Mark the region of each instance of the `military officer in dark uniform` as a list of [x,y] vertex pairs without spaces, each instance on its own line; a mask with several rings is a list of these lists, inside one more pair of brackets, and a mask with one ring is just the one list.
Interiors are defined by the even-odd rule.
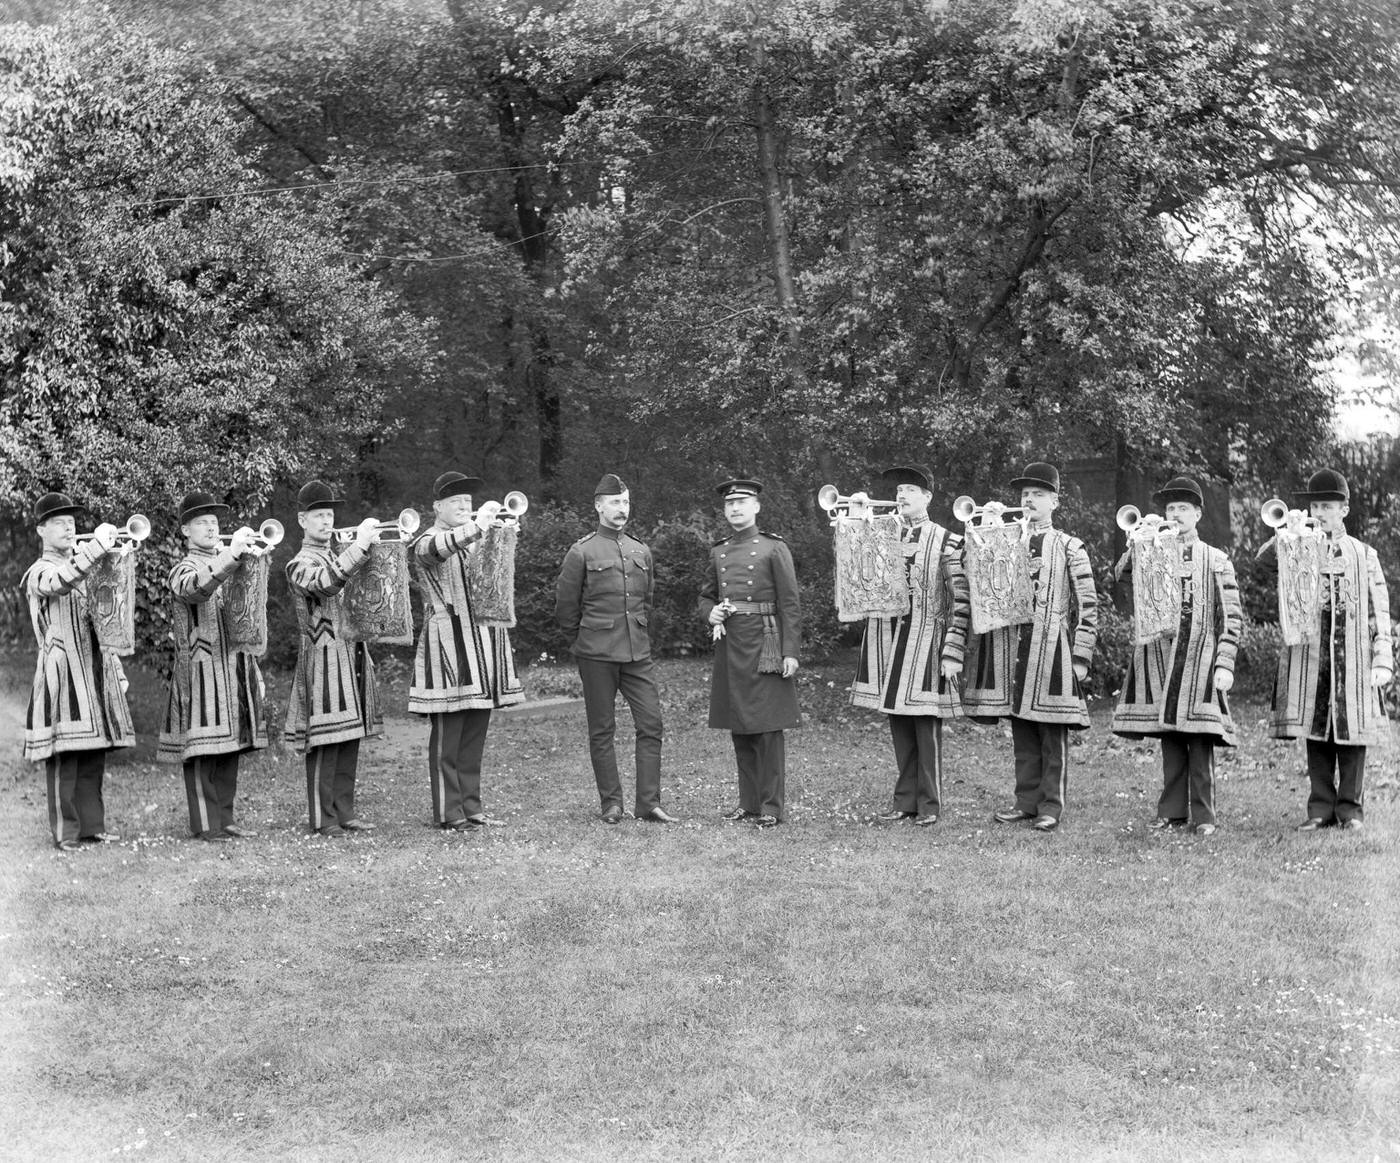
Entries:
[[740,803],[725,817],[732,820],[751,819],[758,827],[773,827],[784,819],[785,752],[784,729],[800,725],[795,685],[801,629],[799,593],[791,552],[781,538],[756,528],[762,485],[757,481],[735,479],[717,487],[732,534],[712,546],[709,570],[699,598],[700,613],[714,629],[715,650],[708,726],[731,731],[738,770]]
[[598,529],[576,542],[565,555],[556,586],[556,620],[570,637],[583,686],[591,760],[601,802],[601,820],[610,825],[621,821],[625,807],[614,745],[616,696],[620,690],[631,709],[636,733],[635,754],[636,779],[635,814],[638,819],[662,823],[676,822],[661,806],[660,773],[663,728],[659,693],[653,672],[648,627],[653,602],[654,580],[651,552],[645,544],[623,532],[630,516],[630,490],[615,474],[604,474],[595,488],[594,506],[598,516]]

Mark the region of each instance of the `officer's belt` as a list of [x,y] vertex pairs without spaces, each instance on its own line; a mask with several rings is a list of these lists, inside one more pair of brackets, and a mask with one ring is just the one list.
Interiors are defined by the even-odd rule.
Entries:
[[727,599],[731,614],[746,614],[770,616],[777,612],[776,604],[772,602],[758,602]]

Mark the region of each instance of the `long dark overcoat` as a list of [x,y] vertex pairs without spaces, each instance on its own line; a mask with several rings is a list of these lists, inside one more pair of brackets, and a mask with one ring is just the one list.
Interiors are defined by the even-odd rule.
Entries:
[[798,657],[801,629],[799,591],[790,549],[778,536],[759,532],[755,526],[713,545],[699,604],[700,614],[705,619],[721,600],[772,604],[773,614],[732,614],[724,625],[725,634],[716,641],[708,726],[738,734],[753,734],[799,727],[800,715],[794,679],[783,679],[779,674],[758,672],[767,632],[772,655]]

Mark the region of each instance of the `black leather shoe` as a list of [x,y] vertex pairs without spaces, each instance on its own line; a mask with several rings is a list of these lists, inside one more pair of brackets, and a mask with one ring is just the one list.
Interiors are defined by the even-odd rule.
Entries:
[[1043,814],[1036,817],[1032,824],[1032,828],[1038,831],[1047,832],[1055,830],[1058,827],[1059,819],[1047,814]]
[[331,826],[318,829],[315,835],[327,840],[343,838],[346,834],[337,826]]
[[938,814],[928,814],[917,816],[913,821],[916,826],[927,827],[931,826],[937,823],[939,819]]
[[223,830],[227,836],[235,838],[247,838],[254,837],[258,834],[251,830],[246,829],[231,824],[226,826]]
[[342,822],[340,826],[344,830],[352,832],[364,832],[373,831],[376,826],[372,823],[364,821],[357,818]]
[[70,839],[65,839],[58,842],[56,846],[60,851],[67,852],[74,852],[82,850],[82,845],[78,840]]
[[895,809],[877,814],[874,818],[876,822],[883,823],[889,823],[898,822],[907,819],[911,819],[916,817],[916,813],[912,811],[906,811]]
[[623,815],[622,807],[616,805],[612,805],[603,811],[600,818],[604,824],[615,825],[619,824]]
[[727,821],[736,822],[756,818],[758,813],[748,811],[737,806],[736,808],[722,814],[722,819]]
[[645,813],[638,817],[638,819],[657,823],[668,824],[680,822],[673,816],[665,812],[661,807],[657,807]]
[[490,826],[503,826],[503,821],[492,818],[483,813],[478,813],[467,817],[465,822],[468,827],[473,828],[482,828]]
[[1200,823],[1195,826],[1195,834],[1201,836],[1209,836],[1214,834],[1217,830],[1217,825],[1213,823]]
[[1310,831],[1319,830],[1331,826],[1331,821],[1313,817],[1310,817],[1302,823],[1298,825],[1296,830],[1301,831]]
[[1350,830],[1355,831],[1364,829],[1363,819],[1355,818],[1349,818],[1338,825],[1342,830]]
[[1149,823],[1147,826],[1149,830],[1159,830],[1180,828],[1185,826],[1186,821],[1182,820],[1178,820],[1162,817],[1158,817]]
[[1034,819],[1036,813],[1024,811],[1015,807],[995,811],[992,818],[998,823],[1010,823]]
[[761,814],[754,818],[754,824],[756,828],[765,829],[775,827],[779,825],[780,821],[777,816],[766,814]]
[[468,829],[468,825],[465,819],[457,819],[459,820],[446,821],[438,826],[443,830],[461,831]]
[[231,842],[232,837],[223,831],[217,831],[212,830],[197,834],[195,838],[206,842],[221,843],[226,843]]
[[119,835],[105,832],[101,832],[91,835],[78,837],[80,842],[90,844],[119,842],[120,838]]

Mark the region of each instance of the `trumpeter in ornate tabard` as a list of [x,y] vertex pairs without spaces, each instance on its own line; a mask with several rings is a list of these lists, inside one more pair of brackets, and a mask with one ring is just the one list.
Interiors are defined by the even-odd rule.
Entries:
[[302,546],[285,568],[294,601],[299,631],[298,654],[284,734],[284,739],[305,756],[309,824],[312,830],[328,838],[374,828],[358,816],[355,804],[357,766],[360,740],[383,734],[373,663],[366,642],[348,640],[340,595],[348,580],[368,563],[370,546],[378,539],[379,523],[368,517],[356,528],[355,539],[338,552],[332,545],[334,526],[343,501],[321,480],[308,482],[297,494],[298,522],[304,532]]
[[887,823],[911,818],[918,826],[936,823],[942,811],[942,720],[963,714],[959,687],[969,624],[968,587],[961,560],[963,538],[929,519],[928,509],[933,495],[932,475],[924,466],[895,466],[882,473],[881,496],[892,490],[901,526],[899,534],[910,591],[910,612],[896,617],[873,617],[866,620],[851,697],[853,705],[880,711],[889,718],[897,771],[891,808],[876,818]]
[[732,533],[712,546],[709,567],[699,601],[700,614],[713,628],[715,643],[708,726],[731,732],[738,770],[739,805],[726,815],[731,821],[749,819],[762,828],[777,825],[785,816],[785,729],[799,726],[800,718],[795,681],[801,635],[799,592],[791,552],[780,537],[757,529],[762,484],[754,480],[736,479],[717,486]]
[[1011,719],[1015,773],[1015,803],[993,814],[997,822],[1031,821],[1036,830],[1052,832],[1058,825],[1065,807],[1068,777],[1069,730],[1087,728],[1089,721],[1083,688],[1094,649],[1097,624],[1097,597],[1091,566],[1082,541],[1052,527],[1053,512],[1059,505],[1060,480],[1057,468],[1045,462],[1033,462],[1010,485],[1019,491],[1029,534],[1030,567],[1034,593],[1033,619],[973,637],[963,706],[968,716],[984,721],[1005,717]]
[[224,841],[253,834],[233,821],[240,754],[269,745],[263,707],[264,686],[256,657],[231,645],[229,610],[222,587],[256,554],[256,532],[246,527],[236,530],[225,547],[220,535],[220,517],[229,511],[208,492],[192,492],[183,499],[179,516],[187,553],[169,572],[174,658],[166,715],[159,741],[158,758],[165,762],[182,762],[191,830],[201,840]]
[[500,506],[490,501],[473,513],[471,496],[483,486],[481,478],[446,471],[433,484],[435,522],[415,539],[410,550],[425,597],[425,619],[417,644],[408,710],[431,719],[428,762],[434,821],[441,828],[462,831],[494,823],[482,810],[480,783],[482,760],[492,710],[523,702],[524,692],[515,670],[508,631],[502,626],[480,624],[474,615],[466,557],[478,548],[484,531],[495,519]]
[[[1176,590],[1180,614],[1174,632],[1134,647],[1112,723],[1113,733],[1129,738],[1157,737],[1161,741],[1163,782],[1152,830],[1193,825],[1198,834],[1208,835],[1217,830],[1214,751],[1217,745],[1234,746],[1235,730],[1228,703],[1242,623],[1242,611],[1234,569],[1226,553],[1203,542],[1195,531],[1205,509],[1201,487],[1188,477],[1175,477],[1154,495],[1180,552],[1172,555],[1171,577],[1164,580]],[[1131,549],[1117,562],[1116,575],[1147,586],[1160,579],[1133,577]]]
[[77,851],[83,843],[116,840],[106,829],[103,788],[106,752],[134,744],[133,727],[125,696],[127,683],[119,657],[101,645],[94,627],[86,579],[95,566],[116,546],[111,525],[79,540],[74,516],[82,510],[66,494],[48,493],[37,502],[34,518],[43,553],[25,573],[22,582],[39,654],[25,721],[23,749],[24,758],[45,764],[50,834],[60,851]]
[[[1324,469],[1314,473],[1297,499],[1308,507],[1326,537],[1319,581],[1321,592],[1319,633],[1296,645],[1285,647],[1279,661],[1272,703],[1272,727],[1275,738],[1305,738],[1310,789],[1306,818],[1298,828],[1311,830],[1334,825],[1360,830],[1364,819],[1364,771],[1367,745],[1383,736],[1387,723],[1378,692],[1391,681],[1394,665],[1387,584],[1374,548],[1345,533],[1344,520],[1349,511],[1349,484],[1339,471]],[[1259,551],[1261,558],[1273,555],[1273,537]]]
[[630,515],[630,489],[613,473],[602,476],[593,494],[598,528],[572,545],[564,557],[556,585],[556,619],[570,640],[582,683],[589,734],[590,759],[601,803],[601,819],[610,825],[621,821],[625,808],[614,743],[617,695],[620,691],[631,709],[636,733],[635,752],[636,786],[634,805],[636,818],[661,823],[675,822],[661,806],[662,711],[652,662],[649,629],[654,590],[654,570],[651,549],[625,531]]

